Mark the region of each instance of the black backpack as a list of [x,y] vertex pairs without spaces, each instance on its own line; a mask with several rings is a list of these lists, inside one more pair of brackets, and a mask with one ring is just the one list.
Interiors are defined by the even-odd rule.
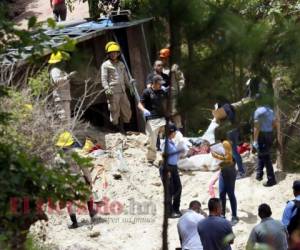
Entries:
[[297,210],[296,213],[291,219],[287,227],[287,229],[290,236],[296,229],[300,229],[300,201],[296,200],[294,200],[294,207],[292,209],[292,215],[296,209]]

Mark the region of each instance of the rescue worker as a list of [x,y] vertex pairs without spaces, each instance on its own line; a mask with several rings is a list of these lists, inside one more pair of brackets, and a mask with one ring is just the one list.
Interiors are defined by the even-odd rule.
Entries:
[[110,120],[116,129],[118,128],[122,133],[124,130],[123,123],[129,123],[131,118],[132,113],[130,103],[127,96],[126,91],[126,87],[131,88],[129,79],[124,63],[119,60],[120,52],[120,47],[118,43],[111,41],[106,44],[105,49],[107,56],[107,60],[102,64],[101,69],[101,77],[102,85],[105,90],[106,95],[108,104],[108,108],[110,112]]
[[164,127],[166,123],[165,117],[166,103],[167,93],[163,90],[161,88],[163,81],[162,77],[158,75],[155,75],[152,80],[151,88],[147,88],[143,91],[140,102],[138,105],[138,107],[143,113],[146,120],[146,134],[148,137],[148,146],[147,157],[148,163],[152,164],[156,159],[156,154],[157,150],[156,146],[157,138],[159,133]]
[[66,20],[67,12],[67,7],[65,1],[66,0],[50,0],[50,4],[52,11],[53,9],[54,20],[57,22],[64,21]]
[[170,96],[171,100],[171,119],[175,124],[177,128],[181,130],[183,127],[181,116],[178,111],[177,108],[178,103],[177,101],[180,93],[184,87],[185,85],[185,80],[184,76],[182,72],[177,64],[173,64],[170,69],[169,67],[170,49],[168,48],[164,48],[160,50],[160,54],[159,55],[160,59],[163,63],[163,73],[169,76],[169,77],[171,84]]
[[51,80],[55,88],[53,92],[53,96],[55,104],[55,112],[58,116],[62,123],[66,126],[70,126],[71,112],[71,100],[70,83],[70,79],[77,73],[74,71],[68,74],[64,69],[65,67],[65,61],[69,60],[70,57],[68,53],[59,51],[55,53],[52,53],[50,58],[48,62],[51,66],[50,73]]
[[146,81],[146,85],[149,89],[151,86],[152,80],[155,75],[160,75],[163,79],[164,83],[163,81],[162,87],[166,89],[168,88],[170,83],[169,80],[169,75],[163,73],[163,62],[160,60],[156,60],[154,63],[153,67],[153,71],[152,72],[148,74]]
[[[78,176],[83,183],[91,190],[92,190],[92,180],[90,172],[86,167],[80,167],[77,163],[73,162],[70,167],[71,173],[71,175],[76,176]],[[78,228],[78,223],[76,215],[77,206],[71,200],[68,205],[68,211],[72,224],[68,226],[70,228],[68,229],[73,229]],[[97,211],[94,207],[94,203],[92,199],[91,199],[87,201],[87,206],[90,218],[92,223],[94,222],[94,218],[97,213]]]

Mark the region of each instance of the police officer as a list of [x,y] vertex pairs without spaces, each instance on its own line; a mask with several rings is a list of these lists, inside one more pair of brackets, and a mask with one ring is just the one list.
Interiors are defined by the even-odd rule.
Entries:
[[271,108],[267,105],[258,106],[254,113],[254,135],[253,147],[258,153],[258,164],[256,172],[256,179],[260,182],[263,178],[263,170],[266,166],[267,177],[267,181],[262,185],[269,187],[275,185],[276,181],[273,167],[271,157],[271,149],[273,141],[273,131],[276,126],[275,114]]

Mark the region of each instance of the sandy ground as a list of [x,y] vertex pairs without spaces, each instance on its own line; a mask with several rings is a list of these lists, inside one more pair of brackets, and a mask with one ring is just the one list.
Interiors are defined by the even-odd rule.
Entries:
[[[23,28],[27,28],[27,20],[32,16],[36,16],[39,21],[45,21],[48,17],[53,18],[52,10],[50,7],[50,0],[24,0],[16,2],[18,3],[13,5],[13,9],[17,10],[20,14],[14,18],[19,27]],[[74,4],[74,9],[71,13],[68,9],[67,16],[67,21],[72,21],[81,20],[89,16],[88,11],[88,6],[87,2],[83,3],[82,1],[77,0]]]
[[[78,217],[82,227],[74,230],[66,229],[69,219],[65,209],[61,215],[55,214],[49,215],[50,219],[48,225],[43,229],[46,236],[46,244],[52,244],[52,249],[106,249],[110,250],[123,249],[135,249],[156,250],[161,249],[161,233],[163,206],[163,191],[157,168],[153,166],[149,167],[145,162],[145,155],[146,151],[144,145],[146,139],[144,135],[132,135],[127,138],[124,154],[129,171],[121,174],[122,180],[115,180],[113,176],[117,171],[116,163],[113,158],[99,158],[95,161],[95,165],[105,165],[108,188],[103,190],[103,195],[109,198],[110,215],[100,215],[92,228],[89,223],[89,217],[86,212]],[[232,249],[244,249],[250,231],[254,225],[258,223],[257,210],[258,205],[264,202],[270,204],[273,211],[273,218],[280,219],[287,200],[293,199],[291,186],[293,181],[300,178],[300,174],[287,174],[276,171],[277,178],[279,182],[276,186],[267,188],[255,180],[254,175],[237,181],[236,191],[238,203],[238,214],[240,221],[234,228],[236,239]],[[181,176],[183,187],[181,209],[186,209],[190,201],[196,199],[200,201],[205,211],[207,211],[208,191],[208,182],[214,173],[208,172],[183,172]],[[169,219],[169,250],[180,246],[177,231],[177,219]],[[119,135],[109,135],[106,139],[109,147],[118,143]],[[114,215],[114,200],[124,205],[124,210],[118,215]],[[103,175],[96,183],[96,187],[102,189]],[[38,223],[31,231],[38,232],[42,223]],[[230,219],[230,211],[228,210],[226,218]],[[228,209],[230,208],[228,201]]]
[[[163,192],[157,168],[155,166],[149,167],[145,162],[145,150],[144,143],[146,139],[144,135],[129,137],[127,141],[128,147],[124,152],[129,171],[121,174],[122,180],[115,180],[113,176],[115,172],[113,159],[110,163],[97,158],[96,165],[101,164],[107,167],[106,175],[108,183],[108,188],[104,190],[104,194],[109,200],[108,204],[110,208],[99,217],[92,228],[89,223],[89,217],[86,212],[77,216],[81,226],[75,230],[68,230],[67,225],[69,219],[65,208],[60,214],[53,212],[49,215],[49,221],[47,225],[39,222],[32,228],[32,233],[46,235],[46,244],[51,245],[51,249],[70,250],[106,249],[108,250],[129,249],[159,250],[161,245],[161,232],[163,209]],[[249,234],[252,227],[259,222],[257,215],[257,208],[259,204],[264,202],[271,205],[274,218],[279,219],[288,200],[293,198],[291,186],[293,181],[300,178],[300,174],[288,174],[277,172],[278,185],[270,188],[266,188],[256,181],[253,176],[237,181],[236,190],[238,205],[238,214],[240,221],[234,228],[236,239],[232,249],[244,249]],[[191,172],[182,174],[181,178],[183,186],[181,208],[185,210],[191,200],[199,200],[207,212],[208,191],[208,181],[214,173],[206,172]],[[48,0],[27,0],[17,4],[23,12],[14,19],[21,27],[26,28],[26,19],[33,15],[37,16],[39,22],[53,16]],[[81,19],[88,16],[88,8],[87,3],[76,3],[73,13],[68,12],[67,20],[69,21]],[[169,250],[180,246],[176,227],[177,219],[169,219]],[[120,214],[114,216],[116,201],[124,206]],[[226,217],[230,219],[229,210]],[[110,143],[116,135],[112,135]],[[98,181],[95,185],[103,185]],[[107,212],[112,213],[107,216]]]

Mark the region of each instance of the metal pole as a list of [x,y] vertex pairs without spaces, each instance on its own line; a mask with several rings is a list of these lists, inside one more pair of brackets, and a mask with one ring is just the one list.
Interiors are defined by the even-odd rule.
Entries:
[[[136,87],[136,82],[134,78],[133,78],[129,68],[127,62],[123,53],[121,49],[121,51],[120,54],[123,62],[125,66],[127,72],[131,83],[133,88],[135,98],[138,104],[140,101],[140,97]],[[115,34],[114,32],[113,35],[113,36],[116,42],[119,43],[116,35]]]

